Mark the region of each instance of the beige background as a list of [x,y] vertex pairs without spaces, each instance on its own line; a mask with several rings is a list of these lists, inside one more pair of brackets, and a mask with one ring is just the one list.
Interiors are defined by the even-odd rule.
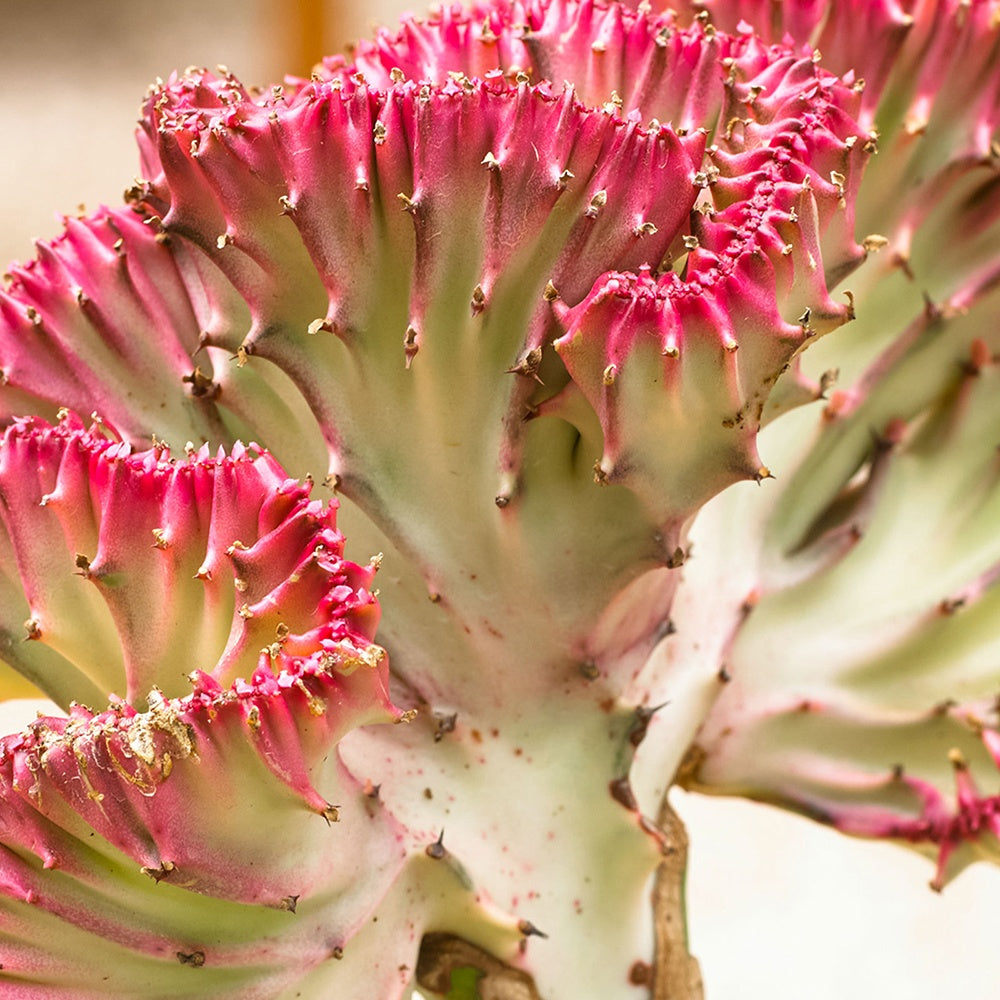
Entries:
[[[992,1000],[1000,994],[1000,870],[977,866],[939,897],[925,886],[932,871],[924,860],[889,845],[852,842],[810,823],[745,803],[686,798],[680,801],[694,840],[689,893],[694,948],[702,960],[709,1000],[876,1000]],[[200,2],[0,0],[0,265],[31,254],[30,238],[56,234],[57,214],[116,200],[137,171],[131,135],[140,99],[152,78],[189,65],[226,63],[247,82],[275,83],[286,68],[304,72],[318,29],[307,24],[304,2]],[[352,13],[337,5],[325,10],[327,46],[346,39],[379,12],[403,5],[385,0]],[[20,724],[0,717],[3,733]]]

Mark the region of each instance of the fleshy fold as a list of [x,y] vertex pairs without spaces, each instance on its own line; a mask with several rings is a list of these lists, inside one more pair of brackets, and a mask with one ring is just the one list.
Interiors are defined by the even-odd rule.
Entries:
[[[14,424],[0,444],[5,540],[27,585],[31,617],[22,643],[38,648],[36,678],[58,696],[82,687],[75,669],[111,706],[95,712],[74,702],[67,717],[41,718],[0,742],[0,931],[6,992],[12,996],[81,996],[72,951],[87,947],[111,966],[121,948],[128,952],[129,977],[118,986],[130,995],[260,996],[345,947],[394,879],[404,860],[401,832],[338,761],[337,742],[359,726],[404,719],[389,699],[386,653],[372,642],[378,608],[368,587],[375,569],[344,562],[332,506],[308,499],[309,488],[289,480],[270,455],[241,447],[211,459],[205,450],[174,460],[163,447],[134,454],[101,424],[90,428],[66,413],[56,428],[35,419]],[[190,671],[189,694],[168,698],[156,684],[178,687],[175,673]],[[56,920],[60,956],[42,947],[42,930]],[[280,910],[306,914],[298,926],[267,914]],[[212,970],[200,980],[177,979],[193,967]],[[220,933],[198,916],[212,913],[227,929]],[[117,895],[104,901],[111,872]],[[123,681],[128,702],[112,694]],[[264,942],[253,955],[245,950],[254,939]]]

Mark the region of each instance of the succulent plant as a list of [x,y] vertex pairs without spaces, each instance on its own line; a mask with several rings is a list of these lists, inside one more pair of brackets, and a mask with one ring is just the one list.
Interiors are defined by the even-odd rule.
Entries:
[[683,925],[684,832],[666,797],[672,785],[774,802],[853,834],[893,839],[931,855],[938,889],[977,856],[998,857],[1000,737],[998,366],[1000,15],[996,2],[703,3],[664,13],[594,0],[483,0],[438,9],[264,93],[248,90],[226,69],[189,71],[150,90],[138,133],[142,174],[119,206],[74,219],[27,264],[11,267],[0,300],[0,653],[5,693],[42,692],[61,708],[0,741],[0,979],[8,997],[399,998],[413,993],[490,998],[694,998],[702,991]]

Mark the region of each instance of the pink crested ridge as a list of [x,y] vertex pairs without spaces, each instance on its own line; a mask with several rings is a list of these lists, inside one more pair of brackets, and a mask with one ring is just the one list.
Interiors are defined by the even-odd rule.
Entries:
[[[835,304],[827,291],[860,259],[853,240],[852,204],[860,175],[860,160],[872,148],[845,110],[856,102],[853,90],[818,70],[811,60],[786,57],[771,63],[754,45],[734,45],[722,119],[729,123],[708,152],[708,165],[692,179],[702,190],[689,232],[674,252],[684,256],[684,268],[605,277],[581,304],[560,314],[567,333],[555,344],[575,383],[581,387],[603,422],[605,449],[596,471],[600,481],[637,481],[636,489],[653,494],[667,470],[650,467],[649,456],[668,463],[674,477],[687,467],[703,482],[706,467],[678,458],[678,446],[697,424],[701,449],[716,452],[713,487],[720,489],[735,479],[767,476],[753,444],[768,405],[773,413],[809,396],[804,382],[783,399],[775,384],[810,338],[853,318],[852,302]],[[638,397],[628,382],[631,363],[649,367],[642,380],[671,387],[669,408],[647,393]],[[673,446],[655,448],[656,438]]]
[[[444,250],[436,226],[449,223],[455,197],[471,208],[486,252],[476,284],[469,289],[470,308],[482,312],[499,277],[553,228],[555,258],[547,259],[552,281],[576,299],[586,293],[592,274],[613,264],[628,266],[664,254],[696,198],[683,182],[701,157],[705,144],[699,135],[685,139],[666,128],[641,129],[610,106],[602,111],[582,104],[572,89],[512,80],[496,69],[479,80],[460,75],[430,84],[394,76],[381,91],[359,74],[308,82],[292,95],[275,95],[260,105],[233,96],[239,93],[208,73],[174,83],[152,101],[146,153],[151,181],[144,203],[163,211],[163,226],[185,233],[196,224],[196,237],[253,305],[264,296],[242,283],[258,264],[276,255],[278,245],[257,247],[266,232],[287,231],[274,207],[277,202],[298,228],[304,247],[325,284],[330,306],[321,328],[343,335],[362,332],[376,277],[358,274],[348,265],[360,253],[378,260],[389,248],[403,259],[385,264],[391,270],[413,253],[410,316],[417,351],[454,237],[448,224]],[[233,160],[244,162],[263,183],[226,198]],[[636,229],[644,223],[643,211],[660,219],[664,233],[639,245]],[[249,354],[259,353],[271,324],[262,317],[243,346]],[[372,232],[377,196],[396,206],[381,234]],[[267,220],[258,233],[249,226],[258,213]],[[205,224],[218,216],[219,237]],[[332,217],[326,207],[335,202],[341,210]],[[573,181],[589,177],[584,191]],[[376,235],[391,246],[379,247]]]
[[796,47],[819,48],[823,64],[861,89],[860,124],[877,136],[881,155],[873,161],[856,201],[859,231],[874,238],[873,248],[883,249],[882,274],[897,269],[936,303],[954,295],[956,309],[967,309],[988,292],[996,280],[995,248],[997,224],[996,142],[1000,120],[1000,7],[995,0],[887,0],[874,3],[768,3],[763,0],[710,0],[682,6],[689,14],[697,10],[723,30],[735,30],[740,22],[753,24],[757,32]]
[[[110,706],[96,712],[73,701],[66,718],[43,717],[0,741],[0,921],[5,941],[4,969],[52,976],[53,996],[74,996],[72,947],[57,956],[39,948],[39,924],[57,917],[69,943],[94,939],[98,948],[124,948],[172,968],[194,951],[238,980],[268,967],[281,982],[328,958],[354,935],[404,863],[403,837],[391,816],[373,808],[364,783],[341,765],[336,744],[357,727],[409,719],[389,699],[387,656],[372,640],[379,612],[370,586],[375,570],[344,561],[333,506],[309,500],[309,487],[290,480],[269,454],[241,446],[211,458],[206,448],[174,460],[162,446],[136,454],[99,423],[88,428],[67,413],[54,428],[35,418],[16,422],[0,442],[0,484],[5,498],[2,541],[12,550],[31,608],[25,645],[37,648],[35,681],[58,697],[82,690],[78,671]],[[192,930],[190,904],[168,894],[159,906],[148,896],[165,885],[234,906],[230,936]],[[264,929],[271,917],[253,916],[246,906],[311,914],[299,928]],[[96,902],[108,863],[139,878],[123,876],[120,903]],[[187,694],[167,696],[187,671]],[[271,942],[253,953],[246,950],[262,933]],[[128,701],[112,694],[122,684]]]
[[[89,414],[97,404],[106,420],[115,425],[171,426],[183,439],[201,440],[222,435],[223,427],[209,404],[216,390],[208,371],[204,373],[192,360],[199,348],[199,320],[165,236],[140,215],[126,208],[100,211],[90,218],[66,218],[64,232],[52,242],[38,241],[36,260],[9,268],[0,297],[0,383],[4,388],[0,413],[5,424],[23,412],[35,412],[53,420],[60,406]],[[121,392],[122,385],[142,384],[143,392]]]
[[995,50],[998,6],[995,0],[851,0],[837,3],[795,0],[778,4],[763,0],[695,0],[672,5],[688,17],[693,14],[707,19],[722,31],[736,31],[741,24],[750,26],[761,39],[820,52],[825,66],[864,85],[863,118],[866,127],[879,123],[879,104],[887,99],[908,102],[907,127],[916,132],[946,107],[958,122],[981,119],[997,106],[992,54]]
[[[271,852],[260,834],[271,825],[277,831],[288,825],[296,812],[311,811],[336,823],[340,809],[313,787],[320,759],[354,726],[394,719],[375,655],[341,648],[338,657],[321,655],[293,662],[276,677],[266,657],[251,679],[224,690],[203,675],[195,675],[193,693],[182,699],[166,699],[154,691],[144,712],[120,702],[99,714],[75,705],[66,719],[42,718],[0,742],[0,796],[7,805],[1,822],[3,843],[22,845],[41,859],[43,866],[84,874],[80,840],[91,829],[128,857],[149,877],[219,898],[275,905],[295,887],[296,895],[330,887],[329,858],[323,846],[331,840],[324,824],[305,828],[288,842],[288,852]],[[290,815],[269,818],[261,812],[266,803]],[[344,868],[337,877],[346,888],[354,873]]]
[[762,0],[688,0],[673,6],[681,15],[705,17],[721,31],[738,31],[742,25],[749,28],[765,42],[784,44],[807,53],[819,52],[826,68],[864,88],[862,120],[868,129],[888,78],[893,71],[900,47],[914,25],[913,7],[920,5],[919,0],[843,0],[833,3],[816,0],[784,0],[780,4]]
[[5,629],[46,647],[68,664],[32,678],[55,698],[74,688],[65,674],[69,664],[93,683],[103,700],[117,690],[133,703],[155,686],[177,692],[186,670],[203,669],[227,686],[240,673],[254,672],[261,647],[273,648],[280,672],[281,658],[335,647],[342,641],[371,642],[379,615],[370,587],[375,567],[364,569],[342,559],[343,537],[335,530],[335,508],[309,499],[309,486],[291,481],[268,453],[236,444],[228,455],[211,456],[206,446],[176,461],[162,445],[136,454],[103,424],[87,427],[67,413],[54,428],[37,419],[20,420],[9,428],[0,447],[0,485],[6,499],[1,521],[24,587],[24,604],[4,608]]
[[[196,245],[250,305],[251,328],[237,349],[242,363],[257,355],[274,363],[294,381],[322,428],[333,472],[351,497],[369,492],[349,458],[363,447],[351,408],[331,398],[326,386],[342,377],[341,353],[322,339],[331,332],[364,371],[386,354],[386,335],[404,369],[431,369],[398,386],[407,396],[429,378],[439,393],[458,378],[459,333],[471,323],[448,318],[461,298],[488,337],[477,337],[479,360],[468,384],[484,384],[502,370],[520,375],[499,414],[476,414],[469,424],[505,428],[495,453],[504,503],[515,493],[523,468],[524,413],[561,414],[573,393],[555,391],[568,377],[598,412],[606,439],[599,481],[623,481],[626,466],[643,496],[663,496],[663,467],[645,453],[676,433],[697,437],[718,466],[681,469],[673,478],[682,496],[665,498],[654,512],[660,522],[681,517],[728,482],[761,474],[753,440],[769,396],[776,411],[814,397],[818,389],[793,373],[773,387],[808,339],[851,318],[850,302],[834,303],[828,291],[863,257],[854,240],[851,207],[869,142],[854,122],[858,91],[780,46],[765,47],[746,30],[727,36],[708,26],[679,27],[671,16],[560,0],[537,5],[496,4],[466,13],[450,6],[361,48],[355,65],[333,60],[312,77],[254,101],[234,78],[204,72],[172,81],[150,96],[141,142],[147,183],[135,192],[135,208],[165,233]],[[625,358],[655,315],[665,357],[693,353],[667,374],[636,364],[662,437],[624,442],[631,434],[615,416],[606,379],[621,377]],[[680,399],[708,394],[698,419],[673,426]],[[555,343],[565,368],[547,393],[537,389]],[[693,348],[722,319],[715,343]],[[399,307],[385,303],[388,287],[398,289]]]
[[[848,834],[905,841],[920,849],[925,847],[936,853],[936,869],[929,886],[938,892],[978,856],[996,861],[1000,856],[1000,794],[982,794],[961,751],[954,749],[949,756],[954,772],[955,791],[951,801],[934,784],[907,774],[901,767],[889,780],[890,786],[901,785],[908,789],[919,803],[919,814],[914,818],[904,818],[898,813],[876,808],[857,808],[830,818],[833,825]],[[1000,734],[995,729],[983,728],[980,733],[983,746],[994,763],[1000,770]]]

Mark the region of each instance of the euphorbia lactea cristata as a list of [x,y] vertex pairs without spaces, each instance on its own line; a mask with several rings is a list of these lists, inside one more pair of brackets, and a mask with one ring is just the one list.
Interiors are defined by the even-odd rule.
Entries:
[[997,760],[1000,373],[995,366],[1000,194],[994,142],[1000,102],[997,8],[992,2],[713,3],[679,14],[572,0],[499,1],[438,10],[260,96],[226,72],[194,71],[153,88],[139,130],[143,174],[120,207],[75,220],[28,265],[12,268],[0,304],[0,407],[9,426],[0,449],[1,648],[7,664],[67,710],[0,742],[0,979],[7,997],[398,997],[477,982],[482,998],[691,998],[701,989],[682,931],[683,834],[664,797],[671,784],[771,800],[853,832],[908,841],[937,858],[936,887],[998,841]]

